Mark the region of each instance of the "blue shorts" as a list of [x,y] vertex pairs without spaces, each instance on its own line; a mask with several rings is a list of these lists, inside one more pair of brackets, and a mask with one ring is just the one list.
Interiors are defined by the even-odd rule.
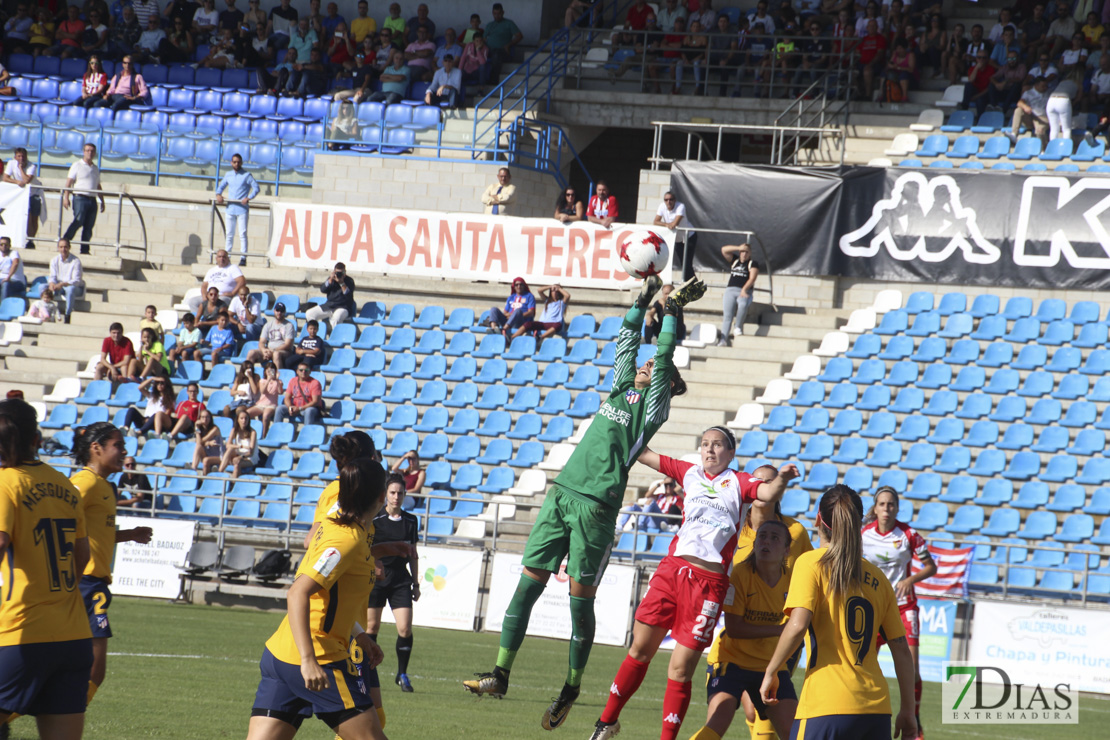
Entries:
[[790,740],[891,740],[891,714],[857,714],[855,715],[831,715],[795,720],[790,735]]
[[111,638],[113,634],[109,623],[107,612],[112,600],[112,595],[106,582],[100,579],[85,575],[80,582],[80,590],[86,607],[93,638]]
[[[707,671],[707,700],[711,700],[714,695],[723,692],[735,697],[739,702],[743,693],[747,693],[760,719],[767,720],[766,706],[760,696],[760,689],[764,677],[763,673],[742,668],[738,664],[726,663],[709,664]],[[779,687],[776,696],[779,700],[798,700],[789,672],[784,670],[778,673]]]
[[349,643],[349,653],[351,660],[363,681],[368,689],[380,688],[380,682],[377,668],[370,665],[369,657],[365,656],[361,648],[353,638]]
[[27,715],[80,714],[85,712],[90,674],[93,662],[91,638],[70,641],[37,643],[0,647],[0,712]]
[[299,666],[277,660],[267,648],[260,662],[261,677],[252,711],[252,716],[272,716],[298,728],[304,718],[315,714],[333,729],[351,717],[374,707],[364,681],[350,670],[350,664],[347,660],[321,665],[329,677],[329,687],[322,691],[311,691],[306,688]]

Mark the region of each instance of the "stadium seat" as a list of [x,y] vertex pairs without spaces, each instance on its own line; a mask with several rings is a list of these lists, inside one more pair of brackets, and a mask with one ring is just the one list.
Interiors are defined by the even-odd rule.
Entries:
[[1103,431],[1096,429],[1081,429],[1078,433],[1075,442],[1066,449],[1069,454],[1087,456],[1101,455],[1104,451],[1106,447],[1106,436]]
[[[952,391],[942,390],[935,393],[930,397],[928,405],[920,411],[927,416],[946,416],[955,413],[958,400],[956,393]],[[899,409],[890,408],[897,413],[901,413]]]
[[[832,437],[824,434],[817,434],[809,438],[806,442],[805,449],[798,455],[798,459],[809,462],[819,462],[829,458],[833,453],[835,447],[835,443]],[[811,480],[813,476],[812,470],[806,480]]]
[[586,338],[582,338],[575,341],[565,359],[567,363],[580,365],[586,363],[593,362],[597,356],[598,352],[597,343],[592,339]]
[[938,502],[929,502],[922,505],[918,511],[916,516],[911,523],[915,529],[923,531],[932,531],[944,528],[948,521],[948,510],[945,504]]
[[911,327],[906,330],[905,335],[913,337],[927,337],[936,334],[940,329],[940,317],[938,313],[930,310],[921,313],[915,316]]
[[585,391],[576,396],[572,405],[566,412],[566,415],[572,418],[588,418],[596,414],[600,407],[601,400],[599,394],[593,391]]
[[[805,411],[800,421],[793,422],[780,429],[768,429],[766,425],[760,427],[767,431],[786,431],[791,429],[797,433],[808,434],[814,434],[828,430],[831,432],[829,410],[822,408],[810,408]],[[847,426],[853,426],[850,419],[854,414],[855,420],[853,431],[858,431],[860,427],[860,415],[858,411],[847,409],[839,413],[846,415],[843,423]],[[775,407],[772,411],[782,411],[776,424],[786,420],[796,418],[796,411],[792,407],[786,406]]]
[[982,534],[994,537],[1007,537],[1016,533],[1021,522],[1019,513],[1016,509],[1003,508],[999,508],[992,511],[988,524],[981,531]]
[[945,359],[946,362],[951,365],[969,365],[977,362],[980,355],[980,347],[977,341],[969,339],[960,339],[955,342]]
[[1036,402],[1026,418],[1027,422],[1032,424],[1045,425],[1056,423],[1061,420],[1061,405],[1059,401],[1054,399],[1041,399]]
[[903,451],[900,443],[893,440],[884,440],[877,443],[871,455],[865,460],[865,464],[871,467],[889,467],[898,465],[901,461]]
[[881,338],[872,333],[858,335],[852,347],[844,356],[853,359],[868,359],[877,355],[882,346]]
[[765,456],[773,460],[780,460],[791,459],[797,456],[801,449],[801,438],[796,433],[784,433],[776,436],[776,437],[771,447],[767,452]]
[[536,342],[534,336],[525,335],[513,338],[507,351],[502,356],[505,360],[512,361],[530,359],[535,354],[536,348]]
[[[936,449],[933,444],[926,442],[919,442],[911,446],[907,452],[905,459],[901,463],[901,468],[907,470],[926,470],[932,467],[936,460]],[[898,444],[892,441],[891,444]]]
[[982,390],[986,381],[986,374],[983,368],[975,365],[971,365],[961,369],[955,379],[949,386],[950,390],[968,393],[974,393]]
[[884,348],[877,356],[878,360],[892,360],[896,361],[906,359],[914,350],[914,341],[911,337],[904,335],[900,335],[891,337]]
[[[920,345],[914,351],[912,345],[910,346],[911,353],[908,358],[916,362],[931,363],[941,360],[944,356],[947,350],[947,346],[945,342],[938,337],[927,337],[921,341]],[[888,359],[883,357],[880,355],[880,359]]]
[[542,443],[537,441],[526,441],[521,444],[517,450],[516,455],[508,461],[508,466],[528,469],[537,466],[544,459],[544,447]]
[[900,389],[892,404],[890,388],[885,387],[869,388],[855,408],[863,410],[872,410],[886,409],[894,413],[911,414],[923,411],[924,403],[924,391],[918,388],[910,387]]
[[[1082,354],[1079,348],[1070,346],[1066,346],[1058,349],[1054,352],[1051,360],[1044,367],[1045,370],[1055,373],[1070,373],[1077,370],[1082,363]],[[1028,347],[1039,346],[1037,345],[1028,345]]]
[[918,362],[908,361],[895,362],[886,378],[882,379],[881,383],[894,387],[903,387],[915,383],[918,379]]
[[534,382],[536,386],[546,388],[563,387],[569,379],[569,366],[564,363],[555,361],[557,362],[548,362],[544,367],[542,374]]
[[985,514],[983,508],[974,504],[966,504],[958,508],[953,515],[951,522],[944,526],[945,531],[956,534],[971,534],[980,530],[983,526]]
[[837,452],[829,459],[833,462],[848,465],[855,465],[860,463],[867,457],[868,451],[868,444],[865,439],[849,437],[842,440]]
[[[897,418],[894,414],[887,412],[874,412],[870,417],[866,427],[860,431],[860,435],[866,438],[881,439],[885,439],[893,434],[895,430],[897,422]],[[843,414],[848,410],[840,412]]]
[[[772,408],[763,424],[759,428],[766,432],[776,432],[785,431],[794,427],[797,420],[797,413],[796,409],[790,406],[779,406]],[[820,408],[820,411],[824,411],[825,415],[826,426],[827,426],[828,416],[828,412]]]
[[853,370],[853,364],[851,360],[845,357],[835,357],[829,359],[821,373],[816,376],[815,380],[825,383],[838,383],[847,380],[851,377]]
[[481,359],[485,359],[496,358],[501,359],[505,351],[505,337],[499,334],[491,334],[483,337],[477,350],[472,351],[471,355],[476,358]]
[[1025,519],[1024,526],[1016,533],[1017,537],[1028,540],[1041,540],[1049,538],[1055,534],[1057,526],[1057,519],[1055,514],[1047,511],[1032,511]]
[[566,417],[556,417],[549,420],[543,432],[537,436],[537,440],[557,444],[569,439],[575,432],[573,419]]
[[[974,477],[968,476],[957,476],[950,479],[946,490],[938,496],[938,499],[947,503],[964,503],[969,502],[975,499],[978,491],[978,482]],[[1004,484],[1008,481],[1002,481]]]
[[736,455],[743,458],[757,457],[762,455],[767,451],[769,442],[768,435],[764,432],[757,430],[753,430],[745,433],[741,438],[736,451]]
[[[504,406],[505,410],[517,412],[530,412],[535,410],[540,401],[540,393],[539,389],[533,386],[526,386],[518,389],[514,394],[512,400],[507,403],[503,402],[492,406],[485,406],[491,408],[496,408],[499,406]],[[569,406],[569,393],[564,390],[566,402],[566,406]]]
[[305,424],[301,426],[296,438],[285,446],[289,449],[303,451],[314,450],[319,448],[323,445],[325,437],[325,427],[318,425]]
[[906,311],[899,309],[884,314],[882,321],[879,326],[874,329],[875,334],[886,336],[891,336],[903,334],[907,331],[908,325],[908,315]]
[[997,423],[987,420],[981,420],[974,423],[971,427],[966,437],[963,441],[963,444],[970,447],[986,447],[995,445],[998,439],[999,430]]
[[842,409],[847,408],[855,404],[858,398],[858,387],[853,383],[845,382],[833,386],[828,397],[820,403],[824,408],[831,409]]
[[929,419],[921,415],[915,414],[905,417],[898,429],[892,436],[892,438],[900,441],[911,442],[916,442],[922,440],[929,434],[931,426]]
[[438,379],[445,375],[447,371],[447,363],[445,357],[437,354],[428,356],[423,358],[417,371],[412,374],[412,377],[419,380],[429,380]]

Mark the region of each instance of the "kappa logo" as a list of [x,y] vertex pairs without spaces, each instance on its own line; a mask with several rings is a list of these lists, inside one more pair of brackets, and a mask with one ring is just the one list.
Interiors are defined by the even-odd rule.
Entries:
[[666,723],[672,723],[670,724],[680,725],[683,719],[676,714],[672,712],[664,717],[663,721]]
[[616,696],[621,697],[621,693],[620,693],[618,685],[614,682],[613,682],[610,689],[610,693]]
[[[1097,178],[1086,178],[1071,182],[1065,177],[1028,177],[1024,182],[1015,233],[1013,262],[1017,265],[1032,267],[1052,267],[1059,264],[1061,255],[1072,268],[1110,270],[1110,231],[1104,217],[1110,206],[1110,182]],[[1076,250],[1075,243],[1091,244],[1082,255]],[[1034,253],[1034,244],[1047,245],[1047,253]]]
[[896,180],[889,198],[876,202],[869,220],[859,228],[840,237],[839,248],[844,254],[854,257],[874,257],[882,247],[894,258],[902,261],[945,262],[959,249],[965,261],[975,264],[994,264],[1001,256],[1000,249],[984,237],[976,222],[976,211],[961,204],[959,186],[954,178],[947,176],[928,178],[920,172],[908,172]]

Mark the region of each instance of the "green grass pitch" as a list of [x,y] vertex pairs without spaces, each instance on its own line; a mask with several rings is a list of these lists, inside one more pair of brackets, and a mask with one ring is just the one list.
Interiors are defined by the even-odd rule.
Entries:
[[[116,637],[109,641],[108,676],[87,713],[85,737],[95,740],[129,740],[133,738],[172,738],[189,739],[244,738],[258,675],[258,661],[263,645],[283,615],[217,607],[174,605],[155,601],[120,598],[112,603],[111,620]],[[476,699],[465,693],[459,682],[479,670],[490,670],[496,654],[498,635],[417,628],[410,672],[416,692],[404,695],[392,683],[394,662],[392,625],[384,625],[381,640],[387,659],[380,670],[388,719],[386,733],[395,740],[420,739],[588,738],[606,698],[608,687],[625,652],[619,648],[595,646],[580,698],[563,728],[551,734],[539,728],[541,715],[562,684],[566,668],[566,643],[529,637],[518,657],[509,694],[504,700]],[[1110,719],[1110,701],[1083,696],[1079,726],[977,727],[958,728],[939,724],[939,685],[926,684],[922,717],[928,740],[952,738],[1105,740]],[[658,655],[642,687],[623,712],[621,737],[633,740],[658,738],[667,654]],[[690,737],[704,719],[705,697],[696,687],[693,700],[680,737]],[[303,725],[298,738],[329,740],[334,737],[321,722],[312,718]],[[32,719],[22,718],[13,725],[12,738],[37,738]],[[734,725],[728,737],[747,738],[742,722]]]

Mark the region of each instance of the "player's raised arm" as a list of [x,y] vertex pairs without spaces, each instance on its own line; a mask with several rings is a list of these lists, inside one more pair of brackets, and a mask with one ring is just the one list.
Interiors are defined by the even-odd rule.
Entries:
[[791,480],[799,477],[800,473],[796,465],[792,464],[788,464],[780,468],[777,475],[771,480],[761,484],[757,490],[757,497],[760,501],[769,502],[780,499],[784,493],[785,489]]

